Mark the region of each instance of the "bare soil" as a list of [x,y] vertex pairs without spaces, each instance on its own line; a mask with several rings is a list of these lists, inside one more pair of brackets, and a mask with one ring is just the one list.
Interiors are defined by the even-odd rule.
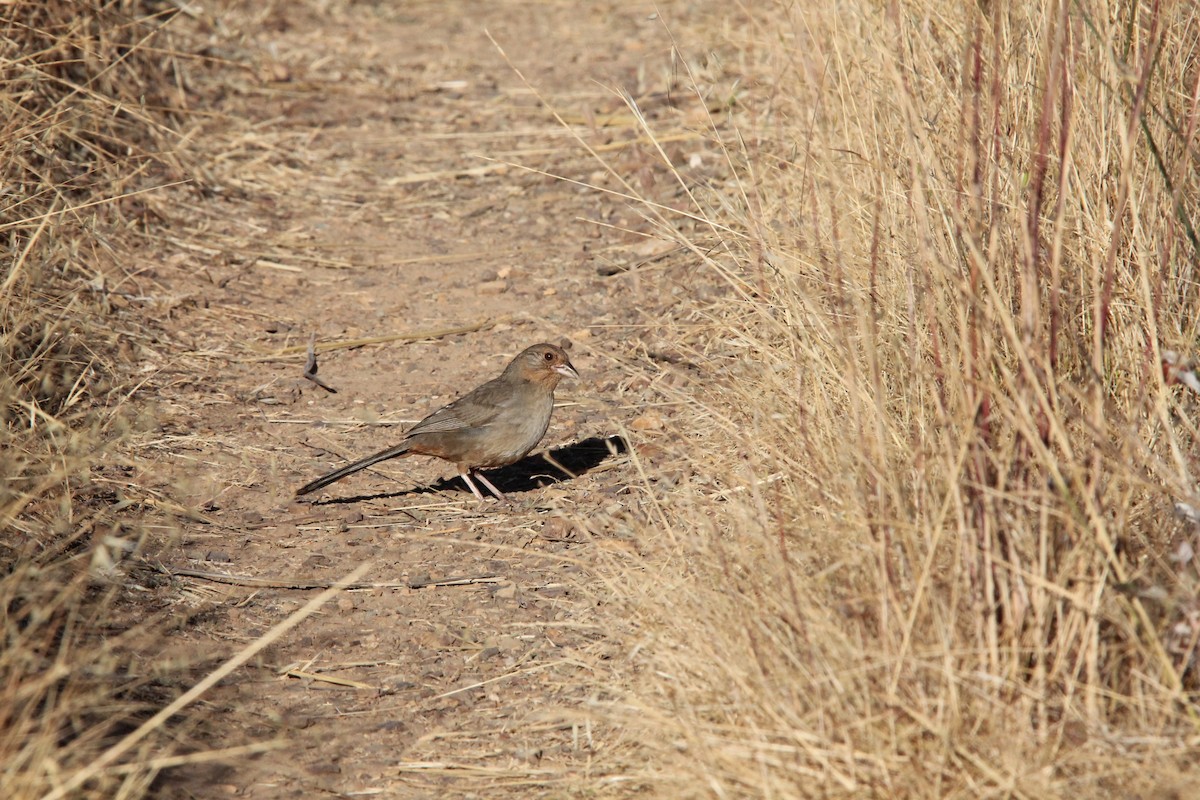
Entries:
[[[610,521],[635,508],[644,489],[626,443],[651,460],[669,436],[671,408],[660,403],[655,387],[689,381],[688,366],[667,354],[657,324],[690,311],[711,291],[630,202],[574,182],[625,190],[557,123],[513,67],[640,191],[660,203],[682,205],[680,189],[613,88],[627,89],[669,143],[668,157],[690,183],[709,181],[720,163],[701,135],[706,112],[678,81],[659,10],[696,20],[696,5],[453,3],[278,5],[232,58],[252,65],[208,76],[224,88],[216,112],[229,117],[198,129],[221,148],[204,186],[176,189],[131,284],[160,328],[158,336],[131,344],[148,377],[138,395],[159,420],[143,446],[155,454],[155,474],[142,479],[197,513],[157,556],[169,566],[277,581],[333,581],[369,561],[368,580],[408,585],[347,592],[205,698],[195,729],[179,733],[200,748],[282,738],[284,747],[241,762],[190,766],[161,778],[163,796],[286,798],[318,796],[568,796],[630,793],[638,786],[616,779],[621,732],[599,730],[583,714],[599,692],[596,676],[637,644],[587,569],[593,548],[635,548]],[[584,380],[560,386],[556,415],[540,451],[491,477],[515,504],[477,503],[446,463],[418,458],[387,462],[333,485],[311,502],[292,499],[296,487],[337,465],[389,445],[407,425],[494,375],[528,343],[565,338]],[[232,585],[181,576],[155,589],[159,602],[186,615],[167,651],[207,666],[253,640],[312,596],[312,590]],[[322,346],[372,337],[411,337],[320,352],[320,374],[336,395],[301,377],[310,335]],[[547,448],[571,475],[541,458]]]

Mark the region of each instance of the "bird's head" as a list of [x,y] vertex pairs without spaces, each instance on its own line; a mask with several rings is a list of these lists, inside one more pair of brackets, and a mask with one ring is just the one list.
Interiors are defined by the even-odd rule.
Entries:
[[541,384],[548,385],[552,390],[563,377],[578,379],[579,375],[562,348],[553,344],[541,343],[528,347],[513,360],[505,370],[506,375]]

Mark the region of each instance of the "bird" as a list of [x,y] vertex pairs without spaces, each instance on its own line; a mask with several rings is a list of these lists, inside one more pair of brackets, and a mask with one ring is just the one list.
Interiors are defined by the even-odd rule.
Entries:
[[542,439],[548,428],[554,405],[554,391],[564,376],[578,380],[580,376],[563,348],[549,343],[538,343],[526,348],[509,363],[501,374],[427,416],[407,431],[399,443],[320,477],[301,487],[296,493],[297,497],[316,491],[361,470],[385,460],[413,455],[427,455],[453,462],[467,486],[480,502],[485,499],[472,480],[473,475],[500,501],[508,502],[504,494],[477,470],[507,466],[525,457]]

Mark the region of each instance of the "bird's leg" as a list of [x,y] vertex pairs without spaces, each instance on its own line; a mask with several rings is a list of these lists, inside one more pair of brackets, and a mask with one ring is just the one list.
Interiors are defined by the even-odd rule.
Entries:
[[459,473],[466,484],[477,499],[482,503],[485,499],[484,497],[472,481],[470,475],[470,471],[465,469]]
[[475,476],[483,483],[486,488],[490,490],[497,499],[505,503],[510,503],[507,497],[490,482],[482,473],[476,472]]

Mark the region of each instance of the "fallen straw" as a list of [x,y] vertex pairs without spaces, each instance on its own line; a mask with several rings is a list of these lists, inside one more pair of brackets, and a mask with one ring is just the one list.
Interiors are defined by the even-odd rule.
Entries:
[[85,767],[76,772],[63,784],[43,797],[43,800],[58,800],[68,795],[131,749],[148,734],[201,696],[213,686],[308,617],[321,606],[359,578],[368,570],[370,563],[365,562],[333,585],[314,598],[221,665],[186,692],[103,753]]

